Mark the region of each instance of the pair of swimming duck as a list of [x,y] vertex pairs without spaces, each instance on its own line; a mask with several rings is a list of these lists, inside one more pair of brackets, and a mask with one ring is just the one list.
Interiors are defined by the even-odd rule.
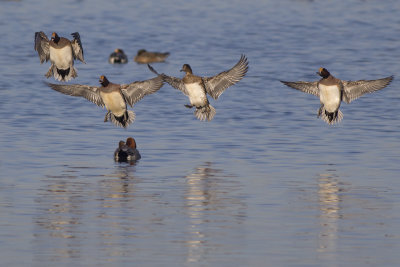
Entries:
[[131,137],[127,138],[126,142],[122,141],[119,142],[119,147],[115,150],[114,155],[114,160],[117,162],[134,162],[140,159],[141,157],[136,145],[135,139]]
[[[142,49],[138,51],[136,56],[134,57],[134,61],[138,63],[145,64],[157,62],[164,62],[169,55],[171,53],[167,52],[163,53],[157,52],[151,52],[144,50],[146,49]],[[122,49],[116,48],[114,52],[110,54],[109,59],[109,63],[114,64],[124,64],[128,62],[128,58],[127,56]]]
[[[201,120],[212,120],[215,114],[215,110],[209,103],[207,94],[216,99],[229,87],[241,80],[248,71],[248,60],[243,54],[235,66],[228,70],[211,77],[203,77],[194,75],[189,64],[184,64],[181,70],[185,72],[185,76],[181,79],[163,74],[159,74],[148,64],[149,69],[158,76],[145,81],[134,82],[126,85],[112,84],[103,74],[100,78],[101,87],[75,84],[71,85],[48,84],[51,88],[64,94],[83,97],[99,106],[106,107],[107,111],[104,121],[110,120],[118,126],[127,127],[135,118],[135,114],[127,109],[127,104],[132,106],[146,95],[151,94],[159,90],[165,81],[189,97],[190,105],[184,105],[189,108],[195,107],[195,116]],[[322,77],[319,81],[307,82],[302,81],[294,82],[280,81],[286,85],[295,89],[318,96],[321,104],[317,115],[329,124],[338,122],[344,117],[339,108],[342,101],[349,103],[366,93],[370,93],[384,88],[393,80],[393,76],[375,80],[343,81],[332,76],[327,69],[321,67],[317,73]],[[72,33],[74,39],[70,41],[53,33],[50,42],[43,32],[36,32],[35,37],[35,48],[42,63],[49,58],[52,64],[46,76],[48,78],[53,74],[56,79],[66,81],[77,76],[76,71],[73,67],[73,60],[78,59],[84,62],[82,45],[80,39],[79,33]]]

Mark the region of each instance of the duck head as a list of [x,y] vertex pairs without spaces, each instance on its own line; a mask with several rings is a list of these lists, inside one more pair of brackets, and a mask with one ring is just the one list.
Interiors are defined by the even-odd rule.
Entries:
[[119,140],[119,148],[122,149],[123,147],[124,145],[125,147],[125,142],[121,140],[120,142]]
[[127,137],[126,144],[127,146],[133,149],[136,149],[136,143],[134,139],[135,138],[130,137],[128,139]]
[[189,73],[192,74],[192,70],[189,64],[184,64],[182,67],[181,71],[180,69],[181,73],[183,70],[185,73]]
[[144,49],[140,49],[139,51],[138,49],[137,55],[140,55],[146,52],[146,50]]
[[319,75],[323,78],[328,78],[330,75],[329,71],[326,69],[322,67],[321,67],[317,73]]
[[107,76],[101,75],[99,79],[100,84],[104,87],[106,87],[109,83],[108,79],[105,77]]
[[51,38],[52,41],[57,44],[59,42],[60,38],[56,32],[53,32]]

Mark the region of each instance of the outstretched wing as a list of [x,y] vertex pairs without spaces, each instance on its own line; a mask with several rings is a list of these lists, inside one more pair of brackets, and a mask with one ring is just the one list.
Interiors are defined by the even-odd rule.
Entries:
[[188,93],[182,80],[182,79],[176,77],[168,76],[164,74],[162,74],[163,80],[172,86],[172,87],[181,91],[187,96],[189,96],[189,93]]
[[318,81],[311,82],[299,81],[296,82],[280,81],[287,86],[300,91],[307,93],[312,94],[319,97]]
[[182,80],[182,79],[170,76],[167,75],[163,73],[161,74],[158,73],[151,65],[147,64],[149,69],[154,73],[161,76],[164,82],[166,82],[172,86],[172,87],[181,91],[187,96],[189,96],[189,95],[186,89]]
[[99,91],[99,87],[84,85],[74,84],[66,85],[58,84],[46,83],[49,87],[56,91],[57,91],[66,95],[83,97],[97,105],[101,107],[105,106],[103,101],[100,96]]
[[154,93],[159,90],[162,86],[163,84],[163,80],[161,76],[160,75],[156,77],[148,80],[142,81],[137,81],[129,84],[125,84],[121,85],[121,90],[130,106],[132,106],[140,100],[145,96]]
[[82,62],[85,63],[84,58],[82,43],[81,44],[80,36],[78,32],[76,32],[71,34],[74,38],[71,42],[72,47],[73,49],[74,59],[78,59]]
[[220,73],[212,77],[203,77],[204,84],[206,88],[207,93],[215,99],[216,99],[229,87],[240,81],[244,77],[247,72],[248,68],[248,61],[245,55],[242,55],[240,59],[235,66],[228,70]]
[[390,84],[394,77],[390,76],[385,78],[374,80],[370,80],[348,81],[343,81],[344,89],[344,93],[343,100],[347,103],[349,103],[358,98],[364,94],[369,93],[380,90],[384,88],[388,85]]
[[50,58],[49,40],[45,33],[41,31],[42,32],[35,32],[35,41],[34,48],[36,52],[37,50],[40,60],[41,64],[42,63],[45,61],[47,62]]

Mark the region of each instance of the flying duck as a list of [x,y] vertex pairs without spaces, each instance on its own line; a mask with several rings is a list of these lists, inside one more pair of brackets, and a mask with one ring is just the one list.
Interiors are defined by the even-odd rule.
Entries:
[[128,59],[126,55],[122,49],[116,48],[113,53],[110,54],[109,59],[109,63],[114,64],[124,64],[128,62]]
[[349,104],[354,100],[367,93],[370,93],[385,88],[395,78],[392,76],[380,79],[372,80],[346,81],[338,79],[331,75],[327,69],[321,67],[317,73],[322,77],[319,81],[309,82],[300,81],[294,82],[280,81],[284,84],[290,87],[319,97],[321,105],[318,111],[317,116],[322,118],[326,122],[331,125],[339,122],[343,119],[343,115],[339,108],[342,100]]
[[101,87],[76,84],[66,85],[47,83],[48,86],[59,92],[67,95],[83,97],[101,107],[106,107],[107,111],[104,120],[106,123],[109,119],[116,125],[125,128],[135,120],[135,112],[126,109],[128,103],[131,107],[145,96],[154,93],[160,89],[163,84],[163,80],[161,76],[158,76],[149,80],[133,82],[129,84],[117,84],[111,83],[103,74],[99,80]]
[[78,59],[85,64],[82,45],[79,33],[77,32],[70,34],[75,38],[71,41],[66,38],[58,36],[59,35],[53,31],[50,41],[43,31],[35,33],[35,44],[34,48],[38,53],[41,64],[45,61],[47,62],[50,58],[51,65],[48,71],[45,75],[48,78],[53,75],[56,80],[66,82],[73,78],[77,77],[77,73],[74,67],[74,60]]
[[[211,77],[202,77],[194,75],[189,64],[184,64],[181,70],[185,72],[185,75],[182,79],[161,74],[165,82],[169,83],[173,87],[183,92],[190,99],[190,104],[185,105],[185,107],[190,108],[195,107],[194,115],[200,120],[212,120],[216,112],[214,107],[210,105],[207,96],[208,93],[213,99],[217,100],[224,90],[240,81],[245,75],[248,69],[248,61],[245,55],[242,55],[239,61],[230,69]],[[149,65],[148,66],[153,73],[159,74]]]
[[167,52],[163,53],[159,52],[151,52],[144,50],[146,49],[142,49],[138,51],[136,57],[135,55],[134,61],[138,63],[145,64],[157,62],[164,62],[169,55],[171,53]]
[[119,147],[115,150],[114,155],[114,157],[115,161],[120,162],[130,162],[139,160],[142,157],[136,147],[136,143],[134,138],[131,137],[127,138],[126,143],[123,141],[119,141]]

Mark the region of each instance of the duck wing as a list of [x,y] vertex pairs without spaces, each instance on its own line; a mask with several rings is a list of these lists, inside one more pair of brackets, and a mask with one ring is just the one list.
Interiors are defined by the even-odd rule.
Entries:
[[349,81],[343,81],[344,91],[343,100],[347,103],[349,103],[363,95],[367,93],[369,93],[380,90],[386,87],[393,80],[394,76],[390,76],[385,78],[373,80],[369,80]]
[[73,49],[74,59],[79,59],[81,62],[86,63],[84,60],[84,57],[82,44],[80,38],[80,36],[78,32],[76,32],[71,34],[74,38],[71,42],[71,43]]
[[240,59],[236,64],[236,65],[229,70],[220,73],[212,77],[204,77],[203,80],[207,93],[215,99],[218,99],[221,94],[229,87],[240,81],[244,77],[248,70],[248,61],[245,55],[242,55]]
[[66,85],[49,83],[46,82],[47,85],[54,90],[64,94],[66,95],[83,97],[90,101],[91,102],[101,107],[104,107],[105,105],[99,93],[99,87],[85,85],[75,84]]
[[164,82],[166,82],[172,86],[172,87],[181,91],[187,96],[189,96],[189,95],[182,80],[182,79],[170,76],[167,75],[163,73],[161,74],[158,73],[151,65],[147,64],[149,69],[154,73],[161,76]]
[[45,33],[41,31],[39,32],[35,32],[35,41],[34,48],[36,52],[37,50],[40,60],[40,61],[42,64],[45,60],[47,62],[50,58],[49,40]]
[[161,88],[163,84],[163,80],[161,76],[160,75],[156,77],[148,80],[142,81],[138,81],[128,84],[122,84],[121,86],[121,90],[126,99],[130,106],[132,106],[144,97],[144,96],[155,93],[157,91]]
[[311,82],[299,81],[296,82],[280,81],[287,86],[300,91],[310,94],[312,94],[319,97],[318,81]]

